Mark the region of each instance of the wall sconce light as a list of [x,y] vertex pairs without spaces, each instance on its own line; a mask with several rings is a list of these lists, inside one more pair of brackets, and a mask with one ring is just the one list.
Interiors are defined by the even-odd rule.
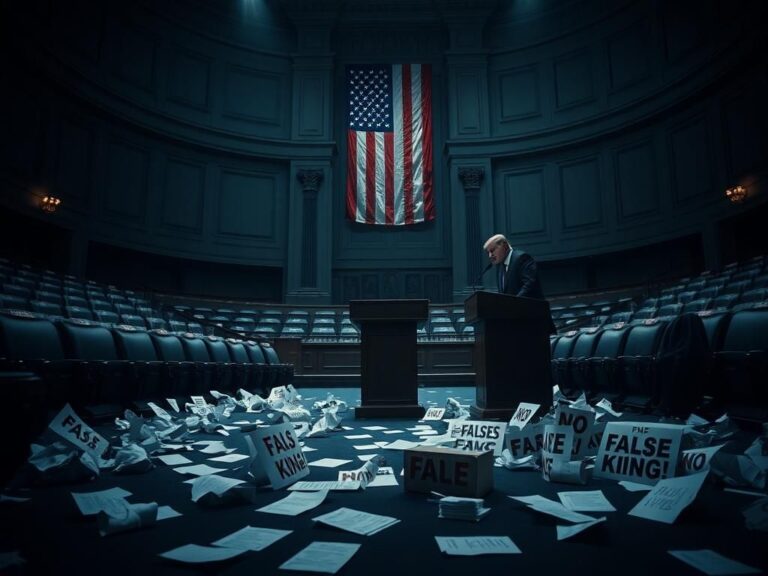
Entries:
[[728,199],[731,202],[735,204],[739,204],[743,203],[746,199],[747,195],[747,189],[743,186],[739,185],[734,187],[726,189],[725,194]]
[[46,195],[40,199],[40,206],[43,211],[51,213],[56,211],[58,207],[61,203],[61,199],[50,195]]

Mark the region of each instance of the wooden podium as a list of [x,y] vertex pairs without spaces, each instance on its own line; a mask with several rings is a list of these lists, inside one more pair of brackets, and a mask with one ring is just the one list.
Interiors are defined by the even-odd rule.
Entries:
[[361,406],[355,409],[355,418],[401,417],[408,418],[421,418],[426,411],[418,403],[417,380],[417,322],[428,319],[428,300],[354,300],[349,303],[351,319],[361,325]]
[[548,409],[552,401],[549,330],[550,326],[550,314],[548,301],[480,291],[470,296],[465,302],[465,317],[467,322],[473,324],[475,337],[474,356],[476,371],[476,404],[469,409],[472,418],[509,420],[521,401],[541,404],[543,409]]

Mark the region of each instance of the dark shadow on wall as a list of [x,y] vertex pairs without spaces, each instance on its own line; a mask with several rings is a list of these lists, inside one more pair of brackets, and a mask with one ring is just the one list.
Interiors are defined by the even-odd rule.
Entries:
[[768,201],[736,216],[723,220],[720,224],[720,239],[721,255],[723,264],[739,261],[744,261],[755,256],[768,254],[768,234],[765,229],[768,218]]
[[183,295],[219,298],[232,298],[263,302],[282,302],[282,268],[218,263],[178,258],[142,252],[100,243],[90,243],[86,277],[96,281],[139,290],[148,290]]
[[0,207],[0,255],[15,262],[28,264],[36,268],[47,269],[63,274],[69,272],[69,248],[71,241],[71,234],[69,230],[58,226],[44,219],[38,219],[5,209]]
[[651,286],[682,277],[696,275],[704,269],[704,259],[701,236],[696,234],[633,249],[565,260],[539,262],[539,269],[544,291],[547,296],[616,289],[632,286],[644,285]]

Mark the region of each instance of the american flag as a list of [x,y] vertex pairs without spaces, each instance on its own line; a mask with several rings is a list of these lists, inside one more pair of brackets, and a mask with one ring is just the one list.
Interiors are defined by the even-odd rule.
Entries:
[[407,225],[434,219],[432,168],[431,71],[430,65],[418,64],[397,65],[362,65],[348,66],[346,72],[348,108],[347,216],[357,222],[381,225]]

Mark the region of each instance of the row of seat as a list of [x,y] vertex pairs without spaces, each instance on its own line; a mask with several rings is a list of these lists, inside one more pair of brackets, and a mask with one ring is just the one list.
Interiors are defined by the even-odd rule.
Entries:
[[626,408],[684,414],[699,405],[703,398],[713,399],[713,406],[727,411],[736,418],[753,423],[768,421],[768,309],[753,309],[734,312],[726,311],[708,315],[686,314],[670,319],[650,319],[632,323],[619,323],[605,327],[587,328],[552,337],[552,371],[554,380],[567,396],[575,396],[583,391],[591,397],[606,397]]
[[271,387],[289,383],[293,377],[293,365],[281,363],[274,349],[269,344],[190,334],[178,335],[162,330],[144,330],[128,326],[107,327],[83,320],[51,320],[20,311],[0,312],[0,366],[3,371],[29,371],[44,378],[51,406],[71,402],[83,406],[107,405],[112,409],[126,406],[135,401],[179,397],[206,393],[212,389],[230,393],[240,388],[265,394]]

